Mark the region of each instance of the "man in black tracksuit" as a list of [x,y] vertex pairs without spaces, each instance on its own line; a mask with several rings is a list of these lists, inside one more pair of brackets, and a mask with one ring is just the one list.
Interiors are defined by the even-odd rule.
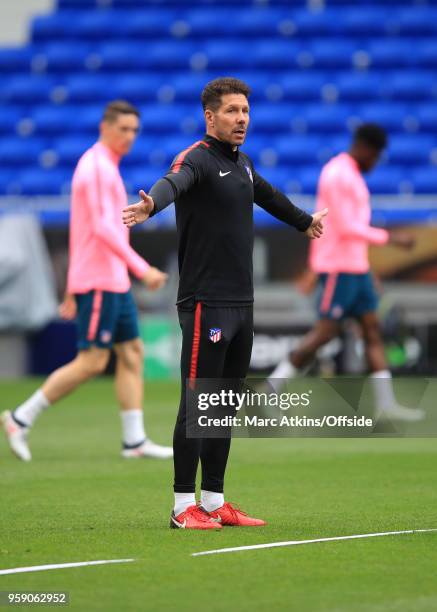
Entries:
[[[186,385],[193,385],[196,378],[227,379],[244,379],[249,367],[253,337],[253,271],[252,256],[254,236],[253,209],[254,202],[279,219],[314,238],[321,236],[324,211],[312,216],[293,205],[287,197],[273,187],[256,172],[249,157],[237,148],[244,142],[249,121],[248,86],[237,79],[223,78],[208,83],[202,94],[207,131],[203,139],[176,156],[168,173],[153,186],[148,195],[140,191],[142,201],[125,209],[122,220],[130,227],[157,213],[174,201],[176,210],[180,280],[177,304],[183,338],[181,360],[182,385],[180,406],[174,433],[175,503],[170,526],[199,529],[217,528],[221,525],[264,525],[264,521],[250,517],[224,501],[223,490],[224,475],[230,446],[230,438],[194,439],[186,436]],[[201,507],[195,504],[195,481],[199,458],[202,470]]]

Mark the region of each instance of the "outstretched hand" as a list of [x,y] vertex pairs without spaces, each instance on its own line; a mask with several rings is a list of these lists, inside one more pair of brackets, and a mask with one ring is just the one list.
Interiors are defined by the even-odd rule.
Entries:
[[123,209],[122,214],[122,222],[130,228],[137,224],[145,222],[149,217],[154,208],[154,204],[153,199],[142,190],[138,191],[142,200]]
[[310,226],[305,233],[310,239],[318,238],[322,236],[323,232],[323,221],[324,217],[328,214],[328,208],[326,208],[317,212],[312,216],[313,220]]
[[77,312],[77,304],[74,295],[66,293],[63,301],[58,308],[58,312],[61,318],[68,321],[75,319]]

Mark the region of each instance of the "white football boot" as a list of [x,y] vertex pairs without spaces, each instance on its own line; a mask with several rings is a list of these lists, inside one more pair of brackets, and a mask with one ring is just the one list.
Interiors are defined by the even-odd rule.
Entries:
[[168,459],[173,457],[173,449],[170,447],[159,445],[147,438],[146,440],[138,446],[134,448],[123,448],[121,454],[123,458],[147,458]]
[[28,444],[27,439],[29,428],[21,426],[14,420],[10,411],[5,411],[0,416],[0,422],[4,430],[10,447],[13,453],[21,460],[27,462],[31,461],[31,453]]

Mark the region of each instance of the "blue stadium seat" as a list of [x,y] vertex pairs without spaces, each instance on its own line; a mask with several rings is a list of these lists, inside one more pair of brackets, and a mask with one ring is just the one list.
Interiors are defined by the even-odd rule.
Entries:
[[331,69],[348,67],[352,66],[354,54],[360,47],[356,39],[346,39],[338,38],[334,41],[328,38],[324,39],[314,39],[309,43],[308,50],[313,60],[314,67]]
[[38,157],[46,147],[46,142],[40,138],[28,137],[30,138],[11,137],[9,138],[2,138],[0,141],[0,163],[2,167],[11,166],[18,166],[25,164],[37,163]]
[[320,100],[323,86],[327,83],[327,77],[323,72],[288,72],[278,80],[283,92],[283,96],[285,100]]
[[362,102],[366,100],[373,100],[380,97],[381,89],[384,78],[382,74],[374,72],[365,73],[355,72],[346,72],[337,74],[334,84],[338,91],[339,99],[348,101],[353,100],[358,102]]
[[433,38],[417,41],[416,42],[414,56],[415,61],[416,65],[423,67],[432,69],[436,69],[437,65],[437,40]]
[[391,72],[384,81],[382,90],[382,94],[389,98],[399,100],[417,100],[436,99],[437,91],[433,76],[433,72],[429,72],[414,70],[409,71],[397,72]]
[[302,48],[301,44],[293,40],[279,40],[272,44],[272,41],[263,39],[256,44],[248,55],[246,44],[243,43],[243,48],[239,51],[252,58],[254,66],[258,69],[280,70],[298,67],[298,58]]
[[375,35],[383,35],[386,31],[386,24],[390,13],[388,9],[378,2],[378,6],[358,6],[350,5],[338,13],[337,17],[339,27],[344,35],[364,37]]
[[33,46],[22,48],[0,48],[0,71],[2,74],[9,73],[13,73],[26,72],[30,70],[32,61],[32,58],[35,51]]
[[21,187],[21,194],[26,195],[54,195],[70,191],[72,171],[59,169],[47,170],[31,168],[23,171],[18,174],[16,178]]
[[268,149],[275,149],[275,143],[269,135],[257,132],[249,128],[249,132],[246,141],[241,149],[251,158],[255,165],[255,169],[258,169],[258,166],[261,165],[261,159],[264,152]]
[[393,132],[400,132],[404,131],[406,118],[408,117],[410,113],[408,105],[404,103],[398,103],[394,102],[390,103],[380,102],[371,102],[373,103],[361,104],[357,111],[357,115],[362,122],[370,122],[379,124],[388,131]]
[[301,165],[306,164],[317,164],[319,160],[319,154],[324,144],[324,140],[318,136],[304,135],[306,136],[289,135],[289,136],[277,138],[274,143],[274,147],[278,153],[279,163],[283,165],[290,164],[297,164]]
[[117,74],[111,76],[111,79],[106,75],[100,73],[96,74],[83,74],[73,73],[66,81],[65,86],[67,94],[68,103],[95,103],[99,101],[103,104],[112,99],[122,98],[124,93],[119,86],[119,80],[124,77],[123,72],[121,75]]
[[434,103],[430,104],[426,104],[417,106],[415,110],[415,114],[417,118],[420,129],[424,131],[431,131],[437,134],[437,105]]
[[52,149],[57,152],[60,166],[75,166],[79,159],[88,148],[97,140],[90,135],[85,135],[81,137],[77,136],[67,136],[59,139],[52,143]]
[[35,132],[39,135],[58,135],[62,136],[66,133],[74,133],[89,132],[97,135],[98,125],[103,113],[103,105],[89,106],[88,105],[84,108],[73,106],[60,106],[56,107],[46,106],[36,107],[32,113],[31,118],[35,126]]
[[16,130],[18,122],[24,117],[24,111],[18,107],[6,105],[0,105],[0,133],[3,133],[7,135],[13,135]]
[[306,194],[315,194],[317,191],[317,187],[320,174],[321,170],[321,166],[309,166],[301,169],[297,174],[299,182],[300,183],[302,192]]
[[283,133],[289,127],[287,131],[291,131],[291,120],[296,110],[295,106],[286,103],[270,104],[262,104],[260,103],[255,106],[251,112],[251,119],[252,127],[259,133]]
[[379,165],[370,174],[365,177],[371,193],[374,194],[384,194],[397,193],[401,191],[402,182],[406,180],[406,175],[405,170],[395,166]]
[[25,75],[21,76],[16,76],[3,79],[0,86],[0,101],[11,103],[26,103],[32,106],[35,102],[42,101],[49,101],[51,92],[56,85],[56,81],[53,77],[38,75]]
[[254,64],[254,56],[247,52],[247,43],[243,40],[228,39],[225,46],[221,40],[208,42],[203,46],[202,50],[206,55],[208,59],[207,70],[224,70],[230,72],[236,69],[250,69]]
[[429,162],[432,149],[437,148],[437,136],[419,135],[395,135],[390,138],[388,150],[389,159],[391,163],[400,164],[418,165],[422,163],[425,165]]
[[425,35],[437,35],[437,8],[430,6],[414,6],[416,7],[401,8],[392,18],[392,24],[388,23],[390,28],[397,33],[401,34],[416,35],[420,36]]
[[92,50],[92,45],[74,41],[57,42],[47,43],[34,52],[34,57],[41,58],[47,62],[47,71],[60,71],[64,72],[73,71],[84,70],[86,65],[86,61]]
[[165,106],[157,104],[146,105],[141,107],[141,119],[142,129],[145,134],[160,134],[169,133],[173,134],[184,133],[198,133],[199,129],[203,131],[203,119],[201,115],[200,110],[194,107],[174,104]]
[[[11,187],[13,182],[16,177],[16,171],[9,169],[0,168],[0,195],[9,195],[12,191]],[[19,189],[19,184],[18,187]]]
[[301,116],[305,122],[308,131],[316,133],[331,132],[343,132],[347,127],[347,123],[348,119],[352,114],[351,108],[346,105],[337,104],[333,105],[327,104],[312,104],[302,108]]
[[190,69],[189,59],[195,50],[194,44],[171,41],[164,45],[160,42],[136,42],[121,40],[101,45],[95,49],[95,57],[101,61],[101,70],[108,71],[108,70],[125,71],[138,73],[143,70],[172,69],[178,69],[182,67],[186,69]]
[[414,190],[416,193],[429,194],[437,194],[437,170],[436,166],[429,165],[413,169],[410,175],[410,178],[414,186]]
[[341,34],[341,28],[339,24],[339,19],[342,11],[335,8],[328,8],[318,11],[309,11],[301,7],[298,10],[289,12],[288,19],[296,28],[295,34],[300,37],[307,39],[313,37],[324,36],[331,34]]
[[164,166],[161,167],[157,166],[146,166],[143,168],[124,168],[122,171],[122,175],[129,193],[137,193],[139,189],[143,189],[147,192],[153,185],[153,184],[167,172],[168,168]]
[[417,41],[406,39],[390,38],[386,37],[369,41],[367,45],[364,45],[364,49],[368,53],[372,67],[393,69],[394,68],[414,65],[417,52]]
[[73,26],[76,22],[77,16],[77,12],[69,10],[62,10],[50,14],[39,16],[33,19],[31,29],[33,42],[41,42],[59,40],[64,40],[69,37]]

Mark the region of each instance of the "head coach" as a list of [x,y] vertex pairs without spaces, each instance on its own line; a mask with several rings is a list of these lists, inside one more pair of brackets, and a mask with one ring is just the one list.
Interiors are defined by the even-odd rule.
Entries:
[[[328,213],[326,209],[311,216],[299,208],[258,174],[250,158],[238,148],[245,142],[249,121],[249,85],[237,79],[226,77],[213,80],[205,86],[201,96],[206,126],[206,136],[175,157],[168,173],[154,184],[148,195],[140,190],[141,201],[123,210],[123,221],[129,227],[147,220],[175,201],[178,239],[178,254],[180,278],[177,305],[183,338],[181,360],[182,387],[180,405],[174,433],[175,503],[170,522],[172,528],[212,529],[227,525],[240,526],[262,526],[264,521],[252,518],[229,503],[225,503],[223,491],[224,477],[231,439],[193,439],[186,436],[186,388],[198,378],[244,379],[248,372],[253,340],[253,249],[254,235],[253,206],[254,202],[278,219],[313,238],[319,238],[323,230],[322,218]],[[196,506],[195,485],[199,458],[201,465],[201,504]]]

